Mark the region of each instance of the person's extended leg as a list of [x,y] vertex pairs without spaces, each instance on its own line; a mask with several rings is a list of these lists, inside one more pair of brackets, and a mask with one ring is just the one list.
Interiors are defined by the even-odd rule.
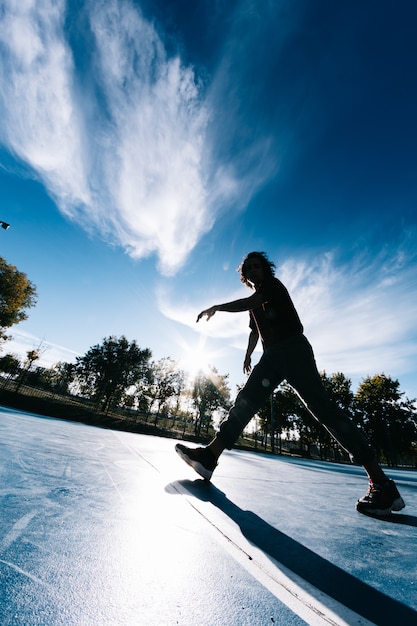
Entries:
[[357,509],[361,512],[374,513],[378,515],[388,514],[392,510],[401,510],[405,505],[393,481],[388,478],[377,461],[375,453],[367,440],[353,421],[338,406],[331,402],[327,394],[316,366],[311,346],[305,338],[295,340],[292,348],[288,353],[286,378],[289,383],[296,391],[309,411],[330,433],[348,453],[352,456],[355,461],[363,466],[370,480],[369,492],[357,502]]
[[272,348],[266,350],[258,363],[254,368],[244,387],[238,394],[234,404],[225,420],[221,423],[219,431],[213,440],[204,448],[192,449],[178,443],[175,448],[180,457],[205,479],[209,480],[217,464],[219,457],[226,448],[231,449],[246,426],[255,414],[264,404],[273,390],[283,379],[280,361],[284,351]]

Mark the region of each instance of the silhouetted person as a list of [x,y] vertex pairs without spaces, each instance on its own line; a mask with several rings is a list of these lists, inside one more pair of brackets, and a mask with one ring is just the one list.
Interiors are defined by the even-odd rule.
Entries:
[[[209,320],[217,311],[234,312],[250,311],[250,333],[243,368],[250,375],[243,389],[239,392],[226,420],[221,423],[218,433],[208,446],[192,449],[180,444],[176,444],[176,452],[202,477],[209,481],[224,449],[231,449],[252,417],[265,403],[273,390],[285,379],[296,391],[310,412],[354,459],[363,466],[369,478],[369,491],[356,504],[357,511],[378,515],[386,515],[393,511],[400,511],[405,505],[393,481],[388,478],[376,460],[376,455],[366,439],[350,418],[329,399],[316,366],[313,351],[303,332],[303,327],[286,287],[274,276],[275,264],[269,260],[264,252],[252,252],[247,255],[239,268],[242,282],[255,292],[249,297],[210,307],[198,315],[197,322],[204,316]],[[259,363],[251,370],[251,356],[260,337],[263,345],[263,353]]]

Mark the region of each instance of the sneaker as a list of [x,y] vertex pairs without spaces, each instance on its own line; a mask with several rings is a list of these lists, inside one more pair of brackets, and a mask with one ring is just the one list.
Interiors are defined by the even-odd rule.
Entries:
[[367,494],[357,501],[356,508],[360,513],[371,514],[381,516],[389,515],[393,511],[398,511],[404,508],[405,504],[393,480],[388,480],[384,483],[378,484],[370,482]]
[[179,456],[201,476],[209,481],[217,465],[217,461],[214,455],[210,451],[205,448],[201,448],[191,449],[181,444],[176,444],[175,449]]

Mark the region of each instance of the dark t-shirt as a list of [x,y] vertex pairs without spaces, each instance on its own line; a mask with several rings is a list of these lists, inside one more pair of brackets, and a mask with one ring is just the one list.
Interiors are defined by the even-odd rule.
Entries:
[[250,311],[250,325],[251,329],[257,328],[264,347],[265,348],[275,342],[303,332],[303,327],[293,303],[287,290],[281,281],[274,277],[264,280],[257,292],[263,295],[264,301],[262,305]]

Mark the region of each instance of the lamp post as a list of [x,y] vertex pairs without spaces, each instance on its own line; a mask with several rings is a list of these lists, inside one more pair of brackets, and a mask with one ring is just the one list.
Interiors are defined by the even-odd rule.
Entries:
[[10,228],[10,224],[7,223],[3,221],[0,221],[0,225],[2,229],[7,230]]

